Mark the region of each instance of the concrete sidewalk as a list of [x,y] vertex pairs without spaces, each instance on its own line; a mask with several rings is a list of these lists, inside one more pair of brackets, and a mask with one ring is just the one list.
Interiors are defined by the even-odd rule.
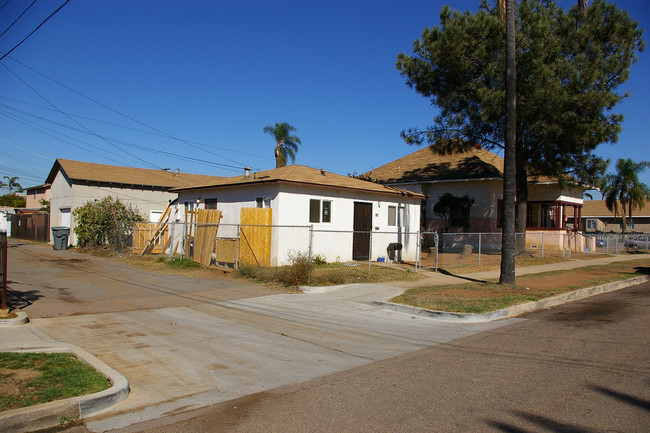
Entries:
[[[414,311],[388,311],[373,302],[383,302],[413,285],[452,283],[463,283],[469,279],[498,278],[498,271],[490,271],[457,277],[434,273],[421,281],[380,284],[360,284],[313,290],[305,294],[284,294],[218,301],[192,302],[188,305],[148,309],[145,305],[136,310],[94,314],[34,318],[30,324],[16,327],[0,327],[0,351],[52,349],[74,351],[113,380],[112,397],[101,396],[98,405],[80,403],[96,397],[78,398],[71,403],[92,431],[106,431],[174,413],[206,406],[289,384],[293,384],[507,325],[523,319],[513,318],[481,323],[456,323],[432,318]],[[516,269],[518,275],[609,263],[632,258],[618,256]],[[39,406],[0,415],[0,431],[28,431],[15,420],[39,419]],[[9,419],[13,420],[16,430],[7,429]],[[131,392],[127,399],[115,404],[128,393],[129,383]],[[70,410],[70,401],[59,409]]]

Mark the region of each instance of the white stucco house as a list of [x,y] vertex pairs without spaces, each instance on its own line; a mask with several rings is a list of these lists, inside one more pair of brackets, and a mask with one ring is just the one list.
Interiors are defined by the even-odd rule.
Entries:
[[72,213],[75,209],[95,200],[110,196],[136,208],[145,217],[156,221],[169,202],[177,197],[176,193],[169,192],[171,188],[203,183],[207,180],[215,177],[157,170],[115,166],[69,160],[59,158],[55,162],[45,182],[50,185],[50,226],[63,226],[71,228],[69,243],[73,245],[77,242],[74,233],[75,221]]
[[[468,152],[448,155],[436,155],[429,147],[425,147],[410,154],[365,173],[363,175],[383,184],[424,194],[428,197],[422,211],[422,232],[443,232],[443,220],[433,212],[433,207],[443,194],[450,193],[458,198],[467,195],[475,201],[468,214],[461,212],[452,213],[448,232],[491,233],[501,233],[501,215],[503,191],[503,172],[504,162],[502,157],[477,146]],[[585,187],[569,182],[560,183],[556,180],[548,178],[530,176],[528,184],[527,244],[534,245],[539,242],[536,238],[542,234],[563,234],[567,232],[567,220],[571,218],[580,221]]]
[[235,236],[242,208],[270,208],[272,213],[271,266],[287,264],[291,254],[308,252],[311,242],[313,254],[323,256],[327,261],[374,260],[387,255],[387,248],[390,243],[402,243],[401,260],[414,260],[417,253],[417,236],[420,225],[420,207],[425,194],[370,182],[300,165],[291,165],[254,173],[247,170],[239,176],[212,180],[202,185],[175,188],[171,191],[178,194],[178,204],[218,209],[223,213],[219,232],[219,236]]

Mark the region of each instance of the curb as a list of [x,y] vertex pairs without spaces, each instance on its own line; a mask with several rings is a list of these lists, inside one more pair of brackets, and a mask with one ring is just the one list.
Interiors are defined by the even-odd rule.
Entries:
[[572,291],[545,298],[539,301],[533,301],[520,304],[487,313],[459,313],[422,309],[406,305],[380,301],[372,301],[371,303],[387,310],[444,321],[448,321],[464,323],[491,322],[490,321],[513,317],[563,304],[567,302],[578,300],[593,296],[599,294],[618,290],[639,284],[650,280],[650,275],[630,279]]
[[130,391],[128,380],[122,375],[91,354],[76,346],[66,344],[54,345],[56,346],[24,347],[13,350],[13,352],[52,353],[73,353],[83,362],[91,366],[110,380],[113,385],[108,389],[92,394],[54,401],[30,407],[8,410],[0,413],[0,430],[4,433],[18,433],[57,427],[68,421],[80,419],[93,415],[127,398]]
[[15,312],[17,316],[16,318],[4,319],[0,319],[0,327],[4,327],[24,325],[24,324],[28,323],[29,320],[26,313],[22,311],[15,311]]

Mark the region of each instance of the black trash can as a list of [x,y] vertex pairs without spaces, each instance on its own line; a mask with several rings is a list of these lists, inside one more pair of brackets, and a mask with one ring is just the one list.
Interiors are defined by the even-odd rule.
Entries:
[[68,245],[68,240],[70,232],[70,228],[63,226],[51,227],[53,238],[53,250],[63,250],[67,249]]

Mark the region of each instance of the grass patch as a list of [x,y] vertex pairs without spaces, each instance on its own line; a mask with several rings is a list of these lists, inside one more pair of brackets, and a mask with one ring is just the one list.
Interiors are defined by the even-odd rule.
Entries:
[[425,309],[463,313],[481,313],[493,311],[526,302],[533,301],[565,292],[587,287],[591,287],[650,274],[650,260],[643,259],[611,263],[606,265],[592,265],[564,271],[554,271],[517,277],[517,286],[501,286],[494,281],[465,283],[466,284],[429,286],[410,289],[389,301]]
[[[173,269],[196,269],[201,268],[202,265],[199,263],[187,258],[174,258],[171,260],[163,260],[162,263],[164,263],[166,267]],[[160,259],[165,257],[161,257],[157,260],[160,262],[162,261]]]
[[95,393],[106,389],[111,385],[107,379],[88,365],[78,360],[73,354],[63,353],[46,354],[42,353],[23,353],[1,352],[0,357],[0,410],[6,410],[29,406],[72,397]]
[[404,281],[418,279],[422,276],[408,270],[371,264],[369,272],[367,263],[325,263],[318,265],[313,262],[310,270],[307,259],[297,258],[291,265],[278,267],[262,268],[254,266],[243,266],[234,273],[237,277],[250,279],[263,283],[277,284],[286,287],[294,287],[302,285],[319,286],[337,285],[357,283],[376,283],[388,281]]

